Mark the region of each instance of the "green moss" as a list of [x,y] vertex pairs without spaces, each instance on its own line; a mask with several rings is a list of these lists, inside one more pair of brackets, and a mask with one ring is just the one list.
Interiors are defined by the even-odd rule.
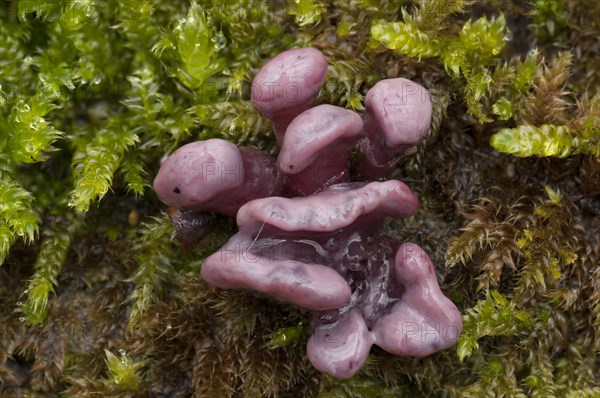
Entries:
[[465,4],[461,2],[452,2],[446,7],[442,6],[443,1],[425,1],[413,15],[403,11],[403,22],[378,23],[371,27],[372,40],[400,54],[420,59],[424,58],[439,57],[445,69],[455,78],[463,77],[465,99],[470,113],[482,121],[492,121],[484,113],[479,100],[487,93],[493,80],[489,68],[503,49],[507,35],[506,25],[503,13],[491,20],[485,17],[472,21],[466,21],[457,35],[453,37],[441,32],[439,27],[434,21],[440,24],[453,12],[461,11]]
[[301,26],[313,24],[317,23],[321,20],[321,16],[325,10],[324,4],[319,1],[309,0],[290,0],[288,6],[287,13],[291,15],[295,16],[295,22]]
[[[225,1],[9,0],[0,2],[0,339],[0,395],[260,397],[368,397],[435,396],[594,397],[599,395],[600,311],[600,97],[598,1],[561,0],[476,2],[449,0],[398,1]],[[336,380],[316,372],[304,353],[310,326],[308,313],[252,293],[211,288],[198,277],[203,259],[222,245],[235,230],[234,219],[217,217],[215,229],[191,253],[182,251],[163,207],[149,187],[162,159],[187,141],[215,137],[277,153],[270,122],[250,106],[250,82],[258,69],[281,50],[308,45],[321,49],[331,65],[318,101],[362,111],[365,92],[382,78],[407,77],[425,85],[433,96],[432,126],[418,152],[401,163],[396,173],[420,196],[421,208],[413,218],[388,225],[390,235],[420,244],[431,254],[442,289],[462,310],[465,329],[456,347],[423,359],[398,358],[373,348],[366,366],[351,380]]]
[[109,380],[113,383],[120,389],[134,391],[138,390],[143,380],[140,374],[141,367],[144,365],[140,362],[134,362],[124,351],[118,356],[105,349],[106,356],[106,360],[108,371]]
[[77,229],[81,223],[75,216],[64,210],[61,212],[66,215],[57,216],[53,226],[46,226],[42,238],[41,247],[34,265],[34,273],[25,292],[27,296],[27,300],[23,307],[18,309],[24,313],[26,321],[32,324],[38,324],[44,322],[48,314],[48,303],[51,293],[55,293],[55,288],[58,283],[58,275],[63,267],[72,240]]

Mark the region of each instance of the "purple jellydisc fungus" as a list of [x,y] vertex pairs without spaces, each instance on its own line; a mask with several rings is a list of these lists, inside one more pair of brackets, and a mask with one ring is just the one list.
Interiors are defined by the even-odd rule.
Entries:
[[364,125],[366,137],[361,144],[361,155],[359,159],[358,170],[363,177],[371,180],[389,175],[399,158],[412,152],[425,136],[429,128],[432,112],[432,106],[429,92],[419,84],[403,78],[381,80],[367,92],[365,99],[365,106]]
[[[323,246],[326,241],[310,239],[312,235],[335,232],[349,226],[365,214],[384,216],[392,214],[407,215],[415,211],[419,203],[408,187],[397,180],[384,183],[374,183],[353,191],[343,190],[338,186],[309,197],[291,199],[278,197],[263,198],[248,203],[239,210],[237,217],[239,232],[219,251],[207,258],[201,269],[203,279],[214,285],[227,288],[246,287],[276,296],[308,309],[317,310],[333,309],[348,304],[351,295],[350,287],[342,276],[330,267],[327,250]],[[403,206],[395,206],[391,203],[405,202]],[[397,198],[393,202],[385,199]]]
[[312,196],[291,199],[279,197],[262,198],[248,203],[238,211],[237,220],[239,231],[223,248],[206,259],[201,270],[203,279],[216,286],[228,288],[242,287],[249,288],[276,296],[308,309],[317,310],[334,309],[349,303],[351,291],[344,278],[331,267],[329,254],[326,250],[328,235],[349,226],[360,219],[362,215],[371,213],[371,218],[378,216],[382,218],[387,215],[408,215],[417,210],[418,202],[408,187],[397,180],[384,183],[374,183],[352,191],[336,186]]
[[253,199],[281,194],[284,179],[273,158],[256,149],[238,147],[230,142],[219,139],[209,139],[188,144],[178,149],[165,160],[153,182],[153,188],[162,202],[184,211],[203,212],[214,212],[233,216],[242,205]]
[[298,115],[312,106],[318,95],[320,88],[324,82],[327,71],[327,61],[319,50],[312,48],[300,48],[282,52],[266,63],[254,78],[251,88],[252,103],[258,111],[266,117],[272,120],[278,144],[282,143],[285,131],[289,123]]
[[[176,151],[164,162],[154,182],[154,188],[162,202],[174,207],[169,212],[184,247],[189,248],[210,229],[212,213],[235,215],[239,231],[220,249],[207,258],[200,269],[203,279],[216,287],[249,289],[275,297],[313,311],[312,333],[307,346],[308,357],[317,369],[339,378],[351,377],[362,367],[373,344],[393,354],[421,357],[453,345],[462,330],[460,311],[441,291],[431,261],[425,252],[415,244],[400,242],[382,233],[382,220],[386,217],[410,217],[418,210],[418,199],[408,186],[397,180],[381,182],[350,182],[349,156],[358,143],[358,173],[365,181],[390,176],[400,157],[410,154],[423,139],[429,127],[432,109],[428,92],[420,85],[402,78],[380,81],[366,94],[364,118],[349,110],[330,105],[313,106],[327,71],[327,64],[322,54],[312,47],[285,51],[269,61],[258,73],[252,84],[252,102],[261,113],[272,120],[280,152],[277,160],[257,150],[236,147],[233,143],[215,139],[189,144]],[[300,196],[287,199],[283,195]]]
[[287,176],[292,193],[298,195],[307,195],[334,184],[349,181],[349,156],[361,133],[363,125],[361,117],[355,112],[335,106],[325,104],[308,109],[295,118],[288,126],[278,158],[278,164],[280,168]]
[[422,357],[449,347],[455,343],[463,329],[459,309],[440,291],[430,259],[424,251],[414,244],[400,244],[394,257],[388,246],[398,247],[398,243],[387,242],[385,237],[365,238],[362,243],[372,257],[365,256],[365,281],[353,293],[351,304],[336,311],[327,311],[315,315],[313,321],[314,330],[308,342],[307,350],[309,358],[317,369],[340,378],[350,377],[362,367],[373,343],[395,355]]
[[280,195],[283,189],[285,177],[278,169],[275,159],[258,150],[249,148],[239,148],[230,142],[219,139],[209,139],[188,144],[178,149],[165,160],[153,182],[153,188],[162,202],[170,206],[169,214],[184,250],[190,250],[209,232],[213,219],[211,212],[234,216],[239,208],[249,200],[272,195]]
[[[254,200],[240,208],[237,217],[239,232],[219,251],[208,257],[201,269],[203,279],[216,286],[227,288],[248,288],[265,293],[317,312],[314,317],[314,331],[308,346],[309,358],[318,369],[337,377],[349,377],[361,368],[373,343],[393,353],[420,356],[426,355],[453,344],[461,328],[460,314],[454,305],[441,294],[431,265],[425,253],[415,245],[404,245],[378,232],[383,217],[407,217],[415,213],[418,207],[418,199],[404,183],[393,180],[384,182],[339,184],[313,195],[300,198],[273,197]],[[432,328],[438,325],[445,328],[435,341],[427,341],[423,344],[412,335],[422,328]],[[404,330],[406,322],[417,325]]]

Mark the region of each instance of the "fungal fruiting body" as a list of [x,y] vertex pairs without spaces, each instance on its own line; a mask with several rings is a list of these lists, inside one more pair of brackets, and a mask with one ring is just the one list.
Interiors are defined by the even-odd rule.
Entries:
[[283,186],[283,178],[274,159],[258,150],[250,148],[239,148],[230,142],[219,139],[210,139],[205,141],[198,141],[185,145],[177,150],[165,160],[153,182],[153,188],[162,202],[179,209],[200,212],[214,212],[234,216],[242,205],[252,199],[281,194]]
[[410,154],[423,139],[428,131],[431,119],[432,111],[431,101],[429,92],[419,84],[403,78],[396,78],[383,80],[374,85],[367,93],[365,97],[365,105],[364,126],[366,134],[361,143],[361,153],[358,166],[360,174],[367,179],[376,179],[389,175],[395,167],[398,159],[403,155]]
[[313,323],[314,328],[307,347],[309,359],[317,369],[340,378],[350,377],[362,367],[372,345],[376,345],[393,354],[403,356],[423,357],[452,346],[458,338],[462,330],[461,314],[454,304],[441,292],[429,256],[417,245],[408,242],[401,245],[397,242],[387,241],[385,237],[378,235],[364,238],[362,246],[368,254],[363,260],[366,279],[355,278],[365,285],[363,293],[354,293],[351,304],[336,311],[325,311],[314,316]]
[[[214,285],[222,287],[246,287],[281,297],[285,294],[285,299],[299,306],[313,310],[335,309],[350,304],[351,288],[337,268],[334,258],[343,255],[347,232],[357,233],[349,228],[354,224],[370,223],[386,214],[405,214],[407,209],[416,210],[417,199],[406,186],[398,181],[390,181],[385,183],[373,183],[354,190],[341,189],[344,186],[335,186],[318,194],[301,198],[270,197],[251,201],[241,208],[236,218],[239,231],[222,249],[206,259],[201,271],[203,279]],[[393,207],[400,202],[405,202],[402,207]]]
[[172,207],[169,214],[184,248],[190,251],[198,241],[208,233],[213,218],[211,213],[215,213],[234,216],[242,205],[255,198],[282,194],[284,185],[284,175],[280,172],[275,159],[261,151],[251,148],[239,148],[230,142],[219,139],[209,139],[188,144],[181,147],[165,160],[153,182],[153,188],[162,202]]
[[273,122],[274,130],[278,144],[281,145],[286,128],[295,117],[312,106],[317,98],[319,91],[325,80],[327,69],[327,61],[321,52],[313,48],[299,48],[285,51],[279,54],[265,64],[257,74],[252,82],[251,91],[252,102],[256,109]]
[[331,105],[323,104],[307,110],[295,118],[290,124],[286,130],[278,160],[278,164],[282,172],[287,175],[289,187],[293,194],[302,196],[314,193],[327,186],[343,182],[348,182],[350,178],[349,156],[363,129],[362,118],[355,112]]
[[213,285],[225,288],[247,288],[265,293],[313,311],[313,331],[308,344],[308,357],[316,368],[337,377],[349,377],[361,368],[373,343],[397,355],[425,356],[452,345],[462,329],[459,310],[440,291],[432,265],[425,252],[413,244],[403,244],[379,232],[384,217],[407,217],[417,212],[418,200],[409,188],[399,181],[392,180],[364,185],[355,183],[335,185],[319,193],[301,198],[270,197],[249,202],[239,210],[237,217],[239,231],[223,248],[207,258],[201,269],[202,278]]
[[[271,118],[281,150],[276,160],[256,150],[239,148],[225,141],[214,139],[185,145],[165,161],[153,184],[159,198],[167,204],[176,207],[172,219],[185,245],[189,246],[209,227],[208,214],[217,213],[236,216],[238,231],[221,249],[207,258],[200,269],[203,279],[216,287],[252,289],[313,311],[312,330],[307,349],[309,359],[318,370],[340,378],[350,377],[362,367],[373,343],[393,354],[420,357],[452,346],[462,330],[460,313],[454,304],[441,293],[431,261],[425,252],[415,244],[401,242],[382,233],[382,220],[386,217],[404,218],[412,215],[418,210],[418,199],[408,186],[397,180],[367,182],[390,176],[399,158],[410,153],[425,137],[431,118],[431,102],[425,88],[405,79],[390,79],[379,82],[367,92],[364,117],[352,111],[326,104],[312,107],[328,67],[318,49],[287,50],[267,63],[253,82],[253,104],[265,116]],[[291,82],[306,88],[293,103],[286,100],[283,87]],[[351,181],[349,161],[351,152],[358,150],[357,174],[362,181]],[[268,98],[257,95],[265,87],[272,87]]]

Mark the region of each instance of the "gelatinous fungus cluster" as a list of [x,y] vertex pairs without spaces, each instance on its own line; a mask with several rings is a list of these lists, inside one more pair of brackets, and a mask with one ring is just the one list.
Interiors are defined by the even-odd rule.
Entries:
[[[327,61],[317,49],[305,48],[283,52],[271,60],[259,71],[252,85],[252,103],[266,117],[272,120],[280,151],[277,160],[252,148],[240,148],[224,140],[214,139],[188,144],[174,152],[163,164],[154,182],[154,188],[161,200],[174,208],[171,217],[185,247],[191,247],[210,227],[211,213],[236,216],[238,231],[221,249],[207,258],[202,266],[201,276],[209,283],[222,288],[247,288],[284,300],[313,311],[312,333],[308,343],[308,357],[317,369],[339,378],[350,377],[362,367],[373,343],[393,354],[421,357],[451,346],[457,339],[462,329],[460,313],[454,304],[441,293],[432,264],[426,253],[415,244],[399,242],[381,232],[384,217],[409,217],[418,210],[418,199],[408,186],[397,180],[382,181],[391,174],[400,158],[412,152],[427,133],[431,117],[431,102],[427,91],[416,83],[402,78],[379,81],[366,95],[364,115],[329,104],[313,106],[327,72]],[[350,159],[353,152],[357,153],[354,173],[356,182],[351,180]]]

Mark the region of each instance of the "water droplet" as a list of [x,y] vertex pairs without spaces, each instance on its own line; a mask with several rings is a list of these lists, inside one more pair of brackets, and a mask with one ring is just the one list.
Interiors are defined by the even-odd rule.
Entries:
[[219,51],[225,47],[227,43],[226,39],[223,33],[218,31],[217,35],[212,37],[211,40],[214,44],[214,46],[215,50]]
[[28,64],[32,62],[33,58],[30,56],[26,56],[23,60],[24,63]]
[[121,348],[121,349],[118,350],[118,351],[121,356],[125,356],[127,354],[126,351],[127,350],[125,350]]
[[532,57],[537,55],[537,50],[538,49],[534,48],[532,49],[528,52],[528,56]]
[[83,78],[82,80],[81,78],[81,84],[87,84],[88,83],[87,79]]
[[95,76],[91,82],[92,85],[96,85],[100,84],[101,80],[102,80],[100,76]]
[[25,317],[20,317],[18,318],[19,322],[24,323],[25,321]]
[[172,328],[172,326],[171,325],[167,325],[166,328],[167,330],[171,330]]
[[485,74],[482,79],[484,83],[488,83],[487,84],[491,83],[492,79],[492,78],[489,74]]
[[17,307],[18,305],[19,307],[24,305],[25,304],[21,301],[17,301],[16,303]]
[[505,41],[509,41],[512,40],[513,36],[512,32],[510,31],[508,31],[504,38]]

